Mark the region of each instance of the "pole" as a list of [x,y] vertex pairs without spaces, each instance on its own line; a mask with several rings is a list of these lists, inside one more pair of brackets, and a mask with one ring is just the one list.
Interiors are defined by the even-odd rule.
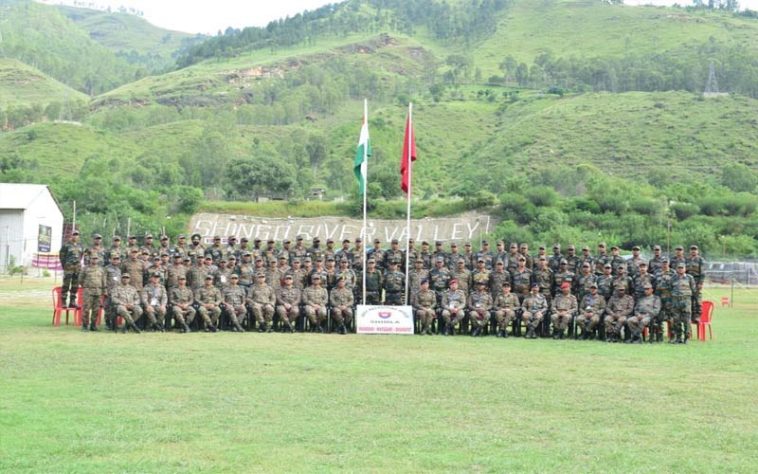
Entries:
[[408,114],[408,130],[409,136],[407,154],[407,163],[406,164],[408,171],[407,213],[406,249],[405,276],[405,283],[404,292],[406,304],[409,302],[409,260],[409,245],[411,229],[411,209],[412,185],[412,165],[413,161],[411,156],[413,143],[414,143],[412,116],[412,103],[409,103]]
[[130,230],[131,224],[131,218],[129,217],[127,221],[127,239],[131,234]]
[[75,229],[76,231],[76,201],[73,201],[73,216],[72,233]]
[[730,304],[730,308],[733,308],[734,302],[734,274],[732,274],[731,283],[731,289]]
[[[362,240],[365,246],[367,239],[367,198],[368,176],[368,144],[364,147],[363,154],[363,166],[366,166],[363,187],[363,223],[361,235]],[[362,250],[362,288],[362,304],[366,305],[366,282],[367,260],[367,254],[365,250]],[[363,119],[366,126],[368,121],[367,112],[367,99],[364,98],[364,115]]]

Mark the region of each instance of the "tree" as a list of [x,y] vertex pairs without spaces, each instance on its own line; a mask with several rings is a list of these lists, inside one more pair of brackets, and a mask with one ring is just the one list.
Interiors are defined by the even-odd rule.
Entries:
[[261,196],[267,194],[288,195],[295,182],[296,171],[293,166],[268,156],[260,156],[255,159],[240,159],[232,161],[226,169],[225,191],[228,197],[236,199],[253,197],[257,200]]
[[722,184],[727,187],[736,192],[753,192],[758,184],[758,178],[755,173],[748,167],[741,163],[735,163],[724,166],[722,170]]

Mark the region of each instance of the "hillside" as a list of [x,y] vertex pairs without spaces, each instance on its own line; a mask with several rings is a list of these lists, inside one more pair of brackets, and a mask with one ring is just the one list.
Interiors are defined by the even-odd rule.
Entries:
[[85,95],[51,78],[39,71],[17,60],[0,58],[0,111],[37,105],[43,108],[52,103],[81,102],[88,100]]
[[[369,125],[374,152],[369,171],[370,207],[374,216],[401,216],[398,164],[407,102],[413,101],[419,156],[414,171],[416,196],[432,204],[435,214],[485,206],[503,220],[497,233],[529,242],[603,237],[611,241],[651,243],[663,239],[661,223],[672,215],[681,222],[672,230],[677,238],[738,254],[758,254],[758,148],[758,21],[722,12],[665,8],[613,6],[599,1],[442,2],[437,0],[352,0],[338,6],[272,23],[269,27],[228,32],[186,49],[174,71],[146,76],[105,91],[70,115],[82,125],[44,123],[52,117],[31,114],[32,120],[9,122],[12,131],[0,134],[0,178],[52,182],[61,201],[82,203],[78,209],[93,222],[121,222],[129,216],[136,228],[153,229],[170,214],[175,228],[204,200],[253,200],[257,196],[284,196],[297,206],[313,187],[326,188],[326,199],[344,199],[349,213],[356,196],[352,165],[364,98],[369,98]],[[121,46],[146,55],[156,37],[144,43],[107,34],[96,44],[87,32],[84,40],[114,56]],[[107,25],[112,16],[86,11],[72,21],[55,12],[71,27]],[[712,63],[723,98],[703,99],[702,92]],[[98,187],[111,198],[87,204]],[[154,50],[165,56],[173,46]],[[82,188],[77,182],[100,184]]]
[[144,19],[131,14],[96,10],[60,5],[56,6],[65,16],[88,34],[91,39],[115,52],[118,56],[134,64],[142,65],[150,71],[160,71],[170,68],[174,65],[177,56],[181,50],[203,40],[203,36],[168,30],[153,25]]

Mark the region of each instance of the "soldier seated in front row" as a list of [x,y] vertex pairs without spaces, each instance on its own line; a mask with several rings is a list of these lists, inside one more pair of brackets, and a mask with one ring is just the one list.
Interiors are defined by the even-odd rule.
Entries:
[[462,322],[465,317],[465,311],[467,300],[465,292],[459,288],[459,282],[457,278],[452,278],[449,283],[449,289],[443,294],[441,315],[445,326],[444,335],[453,335],[456,324]]
[[492,298],[487,288],[486,282],[482,281],[478,281],[476,291],[469,296],[468,302],[469,318],[472,323],[472,331],[471,335],[475,337],[482,335],[483,330],[489,322],[490,318],[490,310],[492,307]]
[[320,275],[314,273],[311,278],[312,282],[311,286],[303,290],[303,300],[305,313],[311,325],[311,332],[324,332],[323,325],[327,318],[327,314],[328,294],[326,289],[322,287],[322,279]]
[[247,310],[245,304],[246,296],[246,292],[244,288],[238,285],[239,276],[233,273],[230,277],[230,285],[223,289],[222,293],[224,300],[224,304],[232,324],[232,331],[237,332],[245,332],[240,322],[245,320]]
[[590,292],[584,296],[581,303],[579,315],[577,317],[577,324],[582,330],[582,340],[591,339],[595,331],[599,325],[602,317],[605,310],[606,304],[605,298],[598,292],[598,286],[595,282],[590,285]]
[[331,291],[330,300],[332,315],[339,333],[344,335],[347,331],[346,324],[348,325],[352,322],[353,316],[354,295],[352,290],[346,286],[347,282],[346,276],[341,275],[337,277],[336,287]]
[[642,343],[642,330],[649,325],[652,320],[657,317],[661,309],[661,301],[659,297],[653,294],[653,287],[650,283],[644,284],[644,295],[637,301],[633,315],[626,320],[631,333],[630,343]]
[[[124,332],[130,327],[136,334],[141,332],[136,323],[141,317],[143,313],[140,304],[140,296],[136,288],[130,285],[130,276],[127,272],[121,275],[121,284],[114,288],[111,298],[117,316],[121,316],[125,321]],[[115,320],[114,322],[114,331],[115,329]]]
[[531,285],[531,293],[522,301],[522,319],[527,323],[527,330],[526,337],[532,339],[537,339],[536,329],[540,324],[548,307],[547,301],[544,295],[540,293],[540,286],[535,283]]
[[508,327],[516,317],[516,312],[520,307],[518,296],[511,292],[511,284],[508,282],[503,282],[501,291],[497,296],[494,303],[496,320],[498,329],[497,336],[505,338],[508,337]]
[[571,320],[577,312],[578,306],[576,298],[570,291],[571,285],[568,281],[564,281],[560,287],[561,292],[553,298],[551,309],[551,319],[553,326],[553,339],[563,339],[566,330]]
[[436,300],[436,296],[435,292],[429,289],[429,279],[425,278],[421,280],[419,290],[413,296],[412,306],[415,312],[416,317],[420,324],[420,334],[432,335],[432,331],[431,327],[435,317]]

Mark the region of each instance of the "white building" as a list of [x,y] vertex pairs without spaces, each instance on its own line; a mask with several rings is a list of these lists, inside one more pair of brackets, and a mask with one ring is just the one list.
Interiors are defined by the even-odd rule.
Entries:
[[0,183],[0,271],[5,271],[11,260],[16,265],[31,266],[36,254],[58,253],[62,244],[64,218],[61,209],[46,185]]

